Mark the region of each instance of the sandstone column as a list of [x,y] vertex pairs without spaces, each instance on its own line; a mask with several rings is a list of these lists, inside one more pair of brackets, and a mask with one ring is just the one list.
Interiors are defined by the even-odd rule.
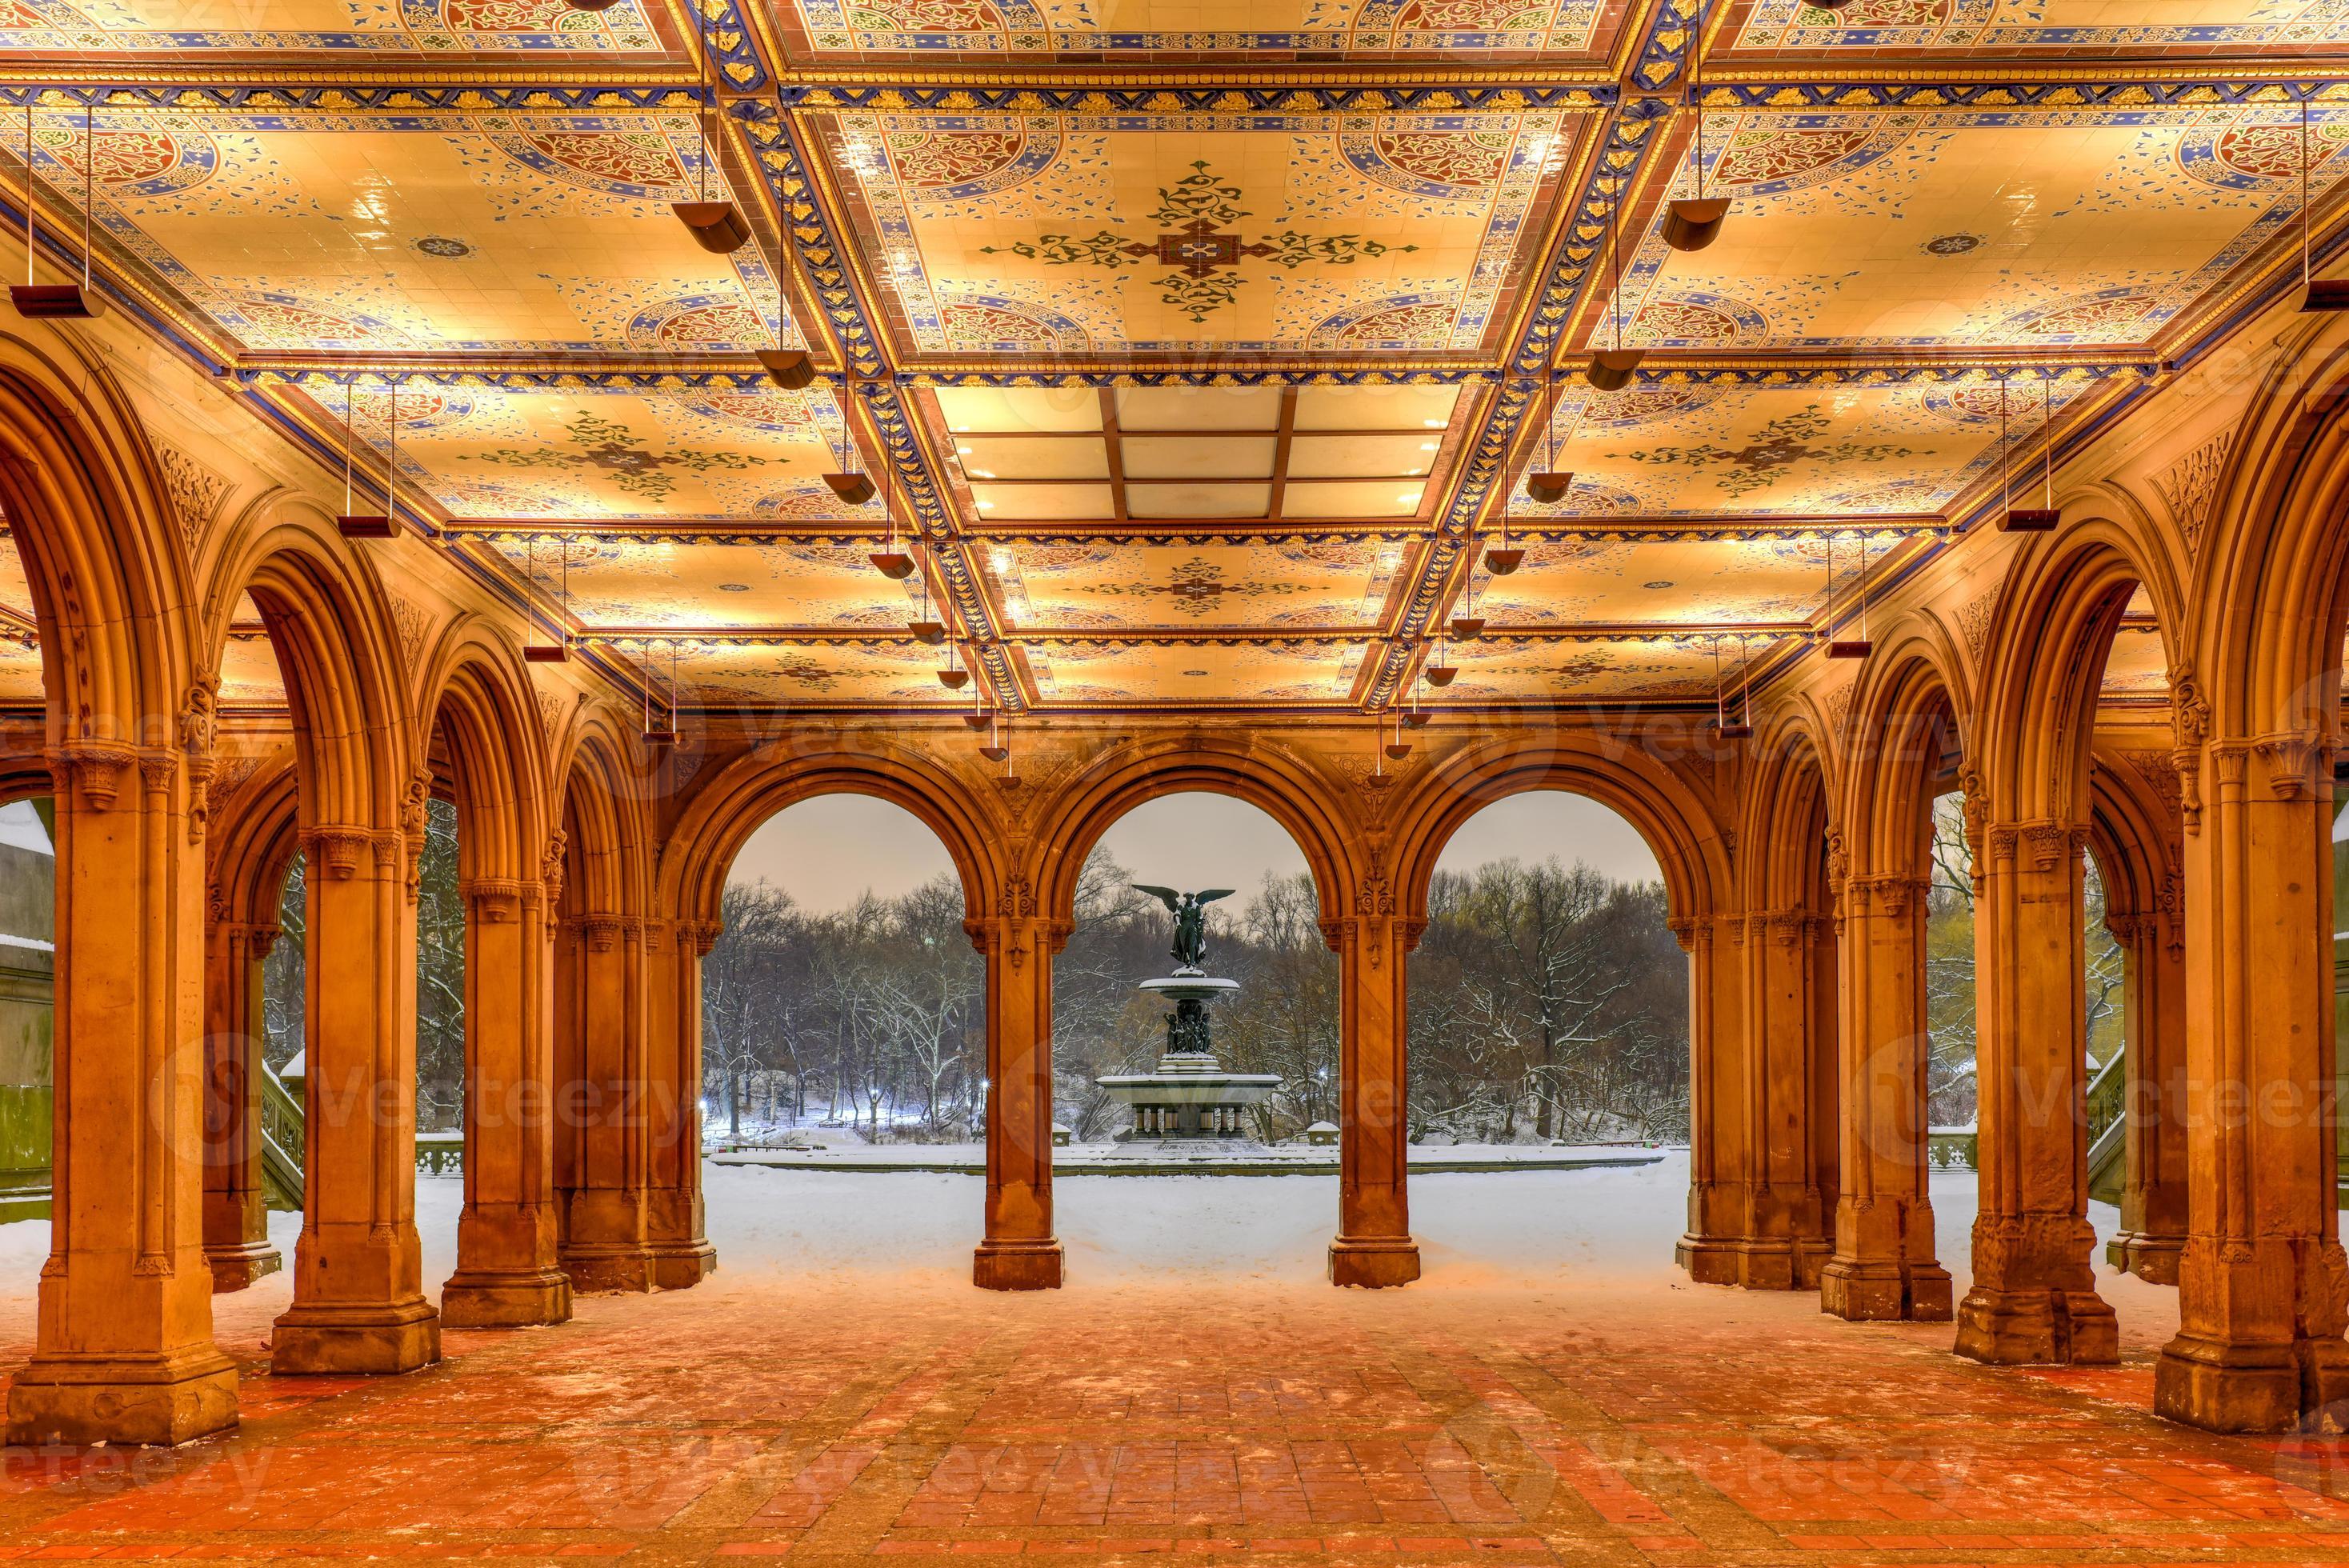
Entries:
[[647,1152],[646,1232],[654,1289],[675,1289],[693,1286],[717,1267],[715,1251],[706,1237],[701,1178],[701,960],[717,940],[720,929],[714,922],[647,922],[647,974],[652,985],[652,1031],[646,1063],[643,1110]]
[[1842,1113],[1835,1251],[1821,1274],[1822,1310],[1845,1318],[1946,1321],[1951,1316],[1952,1283],[1937,1260],[1927,1175],[1924,958],[1925,878],[1909,872],[1841,878],[1837,949],[1844,977],[1838,1035]]
[[1957,1354],[1991,1363],[2109,1363],[2117,1361],[2117,1325],[2111,1308],[2095,1293],[2093,1272],[2094,1231],[2087,1222],[2082,856],[2087,833],[2079,823],[2038,820],[1990,826],[1976,905],[1979,1208],[1972,1236],[1973,1284],[1958,1309]]
[[57,886],[55,1111],[51,1249],[40,1279],[36,1350],[8,1390],[9,1442],[177,1444],[236,1424],[236,1372],[212,1340],[211,1275],[202,1253],[203,865],[200,834],[189,822],[190,756],[178,749],[75,739],[55,748]]
[[439,1315],[423,1296],[415,1216],[416,913],[412,865],[420,850],[423,809],[420,791],[409,802],[409,830],[315,825],[302,833],[306,860],[305,1010],[307,1086],[305,1220],[296,1252],[294,1304],[274,1326],[272,1363],[276,1373],[398,1373],[439,1359]]
[[2186,749],[2187,1047],[2189,1209],[2179,1273],[2181,1327],[2157,1364],[2156,1411],[2212,1431],[2283,1431],[2308,1418],[2329,1429],[2341,1426],[2349,1393],[2349,1274],[2337,1228],[2330,754],[2323,735],[2298,732],[2217,738]]
[[1375,1287],[1404,1284],[1421,1276],[1420,1252],[1409,1226],[1407,1186],[1409,1151],[1406,961],[1425,923],[1396,917],[1383,897],[1373,895],[1360,900],[1372,910],[1323,923],[1324,935],[1341,958],[1340,1223],[1329,1253],[1329,1274],[1334,1284]]
[[1726,920],[1733,953],[1721,955],[1713,919],[1677,916],[1669,924],[1689,962],[1691,1059],[1691,1174],[1687,1205],[1688,1227],[1674,1249],[1677,1261],[1698,1283],[1734,1284],[1740,1275],[1753,1168],[1746,1042],[1739,1026],[1744,974],[1743,922]]
[[[1832,1055],[1832,1013],[1820,1016],[1818,974],[1826,919],[1799,908],[1752,913],[1733,922],[1743,1015],[1744,1161],[1731,1199],[1736,1209],[1735,1237],[1714,1255],[1714,1274],[1691,1268],[1692,1275],[1754,1289],[1814,1289],[1830,1246],[1832,1195],[1822,1188],[1816,1119],[1821,1094],[1819,1057]],[[1832,1129],[1834,1106],[1830,1078],[1824,1111]],[[1683,1238],[1682,1263],[1690,1264],[1689,1241]]]
[[2153,1283],[2176,1285],[2187,1230],[2189,1203],[2183,908],[2168,917],[2144,913],[2114,916],[2106,924],[2127,951],[2126,1005],[2127,1095],[2123,1110],[2125,1150],[2120,1228],[2106,1247],[2109,1264]]
[[465,1009],[466,1013],[464,1204],[460,1222],[457,1271],[443,1288],[440,1310],[446,1322],[463,1326],[517,1326],[564,1322],[571,1315],[571,1282],[558,1265],[553,1157],[552,955],[544,882],[474,878],[460,887],[466,909]]
[[591,912],[564,923],[558,948],[557,982],[556,1150],[562,1206],[560,1264],[579,1292],[640,1292],[653,1288],[652,1264],[647,1237],[644,972],[643,923],[622,915]]
[[282,1256],[269,1242],[262,1169],[262,1041],[265,1035],[263,974],[264,962],[281,934],[279,926],[222,919],[212,921],[206,944],[206,1059],[203,1245],[215,1293],[238,1291],[282,1267]]
[[1012,1290],[1057,1288],[1063,1282],[1063,1252],[1052,1231],[1052,964],[1071,932],[1066,925],[1036,918],[1030,899],[1014,898],[1014,912],[966,923],[966,930],[987,960],[987,1097],[985,1233],[974,1258],[974,1283],[986,1289]]

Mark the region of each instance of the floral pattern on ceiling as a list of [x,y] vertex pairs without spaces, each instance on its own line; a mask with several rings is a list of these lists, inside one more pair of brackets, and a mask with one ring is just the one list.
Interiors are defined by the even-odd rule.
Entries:
[[348,399],[338,384],[302,388],[336,427],[348,421],[361,488],[375,488],[392,452],[388,426],[397,408],[398,484],[423,493],[454,520],[547,520],[816,518],[881,521],[878,499],[854,507],[839,500],[821,477],[838,467],[839,417],[829,393],[655,391],[602,392],[422,387],[391,391],[365,383]]
[[490,543],[517,576],[534,582],[543,605],[554,605],[567,583],[571,616],[588,627],[673,630],[777,628],[903,631],[919,587],[890,583],[872,572],[864,542],[844,545],[792,541],[741,542],[652,542],[590,537],[563,541],[501,536]]
[[1017,626],[1044,630],[1105,630],[1149,626],[1330,628],[1374,626],[1386,600],[1394,571],[1407,553],[1400,544],[1371,541],[1317,543],[1278,542],[1191,546],[1106,541],[1077,545],[994,541],[980,554]]
[[2000,56],[2044,52],[2262,51],[2288,54],[2349,42],[2349,16],[2334,0],[2199,0],[2189,7],[2156,0],[1857,0],[1841,10],[1827,12],[1800,0],[1755,0],[1729,52],[1837,49],[1932,54],[1964,52]]
[[[1857,534],[1847,531],[1831,536],[1784,535],[1726,540],[1656,542],[1602,539],[1520,538],[1526,553],[1519,569],[1507,578],[1478,573],[1475,609],[1499,627],[1535,627],[1575,624],[1778,624],[1810,620],[1825,605],[1833,570],[1833,591],[1839,599],[1852,592],[1859,581],[1862,550]],[[1866,551],[1871,566],[1882,562],[1893,541],[1878,538]]]
[[[492,50],[616,55],[658,50],[638,0],[620,0],[602,14],[578,10],[564,0],[251,0],[228,7],[194,7],[171,0],[0,0],[0,50],[34,53],[126,54],[241,51],[350,52],[373,57]],[[231,10],[244,26],[234,27],[191,26],[193,11]]]
[[1215,704],[1299,702],[1337,704],[1349,696],[1361,647],[1317,640],[1263,640],[1141,643],[1102,639],[1029,645],[1029,667],[1040,694],[1049,703],[1130,705],[1139,696],[1145,702]]
[[[106,238],[191,309],[247,349],[534,353],[748,349],[774,341],[775,283],[757,246],[720,258],[701,251],[667,212],[669,202],[698,192],[706,171],[693,118],[670,114],[295,114],[105,109],[96,119],[96,224]],[[68,110],[35,117],[36,170],[77,211],[89,156],[81,115]]]
[[787,0],[807,46],[821,52],[909,51],[933,58],[943,53],[978,57],[1063,52],[1237,52],[1343,50],[1349,54],[1526,52],[1591,53],[1600,43],[1599,26],[1619,9],[1595,0],[1249,0],[1244,4],[1214,5],[1190,0]]
[[[2142,346],[2292,222],[2298,211],[2298,110],[2264,107],[2063,111],[1889,110],[1708,115],[1705,190],[1733,203],[1718,242],[1700,253],[1672,252],[1653,223],[1626,253],[1626,342],[1674,346],[1803,349]],[[2313,186],[2322,191],[2349,170],[2333,154],[2349,139],[2349,108],[2319,107],[2312,134]],[[1696,175],[1684,160],[1673,177],[1671,195],[1693,194]],[[1599,320],[1588,341],[1602,342],[1612,326]]]
[[[675,668],[685,707],[743,701],[819,708],[901,706],[947,708],[967,706],[968,699],[940,686],[934,672],[946,663],[943,650],[926,647],[901,634],[847,640],[807,641],[709,641],[684,645]],[[639,645],[600,645],[622,667],[640,672],[647,654]],[[665,694],[670,667],[667,645],[655,644],[649,653],[657,673],[656,690]]]
[[1506,310],[1512,284],[1542,236],[1543,198],[1583,127],[1582,115],[1543,111],[1507,114],[1091,116],[854,112],[818,117],[856,213],[864,266],[890,295],[909,350],[939,353],[1083,344],[1100,351],[1179,352],[1198,346],[1268,354],[1343,347],[1462,351],[1485,346]]

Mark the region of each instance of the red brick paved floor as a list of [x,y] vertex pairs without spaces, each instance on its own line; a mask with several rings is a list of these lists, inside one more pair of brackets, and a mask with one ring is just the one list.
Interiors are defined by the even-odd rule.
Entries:
[[1675,1285],[1664,1272],[1580,1288],[1419,1288],[1369,1295],[1285,1281],[1086,1282],[1042,1297],[987,1296],[935,1277],[814,1279],[761,1269],[724,1272],[693,1293],[584,1301],[576,1322],[554,1330],[449,1334],[443,1367],[398,1380],[269,1379],[257,1355],[282,1280],[222,1303],[222,1342],[249,1364],[242,1431],[171,1453],[15,1454],[0,1493],[0,1558],[617,1558],[659,1565],[768,1554],[809,1566],[878,1558],[915,1564],[993,1555],[1184,1563],[1800,1564],[2349,1563],[2349,1445],[2203,1437],[2147,1416],[2152,1335],[2133,1334],[2123,1368],[2083,1374],[1981,1369],[1950,1357],[1948,1326],[1852,1326],[1820,1317],[1813,1299]]

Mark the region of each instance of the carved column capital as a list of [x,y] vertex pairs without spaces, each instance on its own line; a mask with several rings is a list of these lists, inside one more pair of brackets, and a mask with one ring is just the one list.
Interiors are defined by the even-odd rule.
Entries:
[[2270,794],[2280,799],[2317,799],[2330,785],[2333,747],[2329,739],[2315,730],[2275,732],[2260,737],[2251,743]]
[[500,878],[475,878],[460,882],[458,890],[467,907],[470,915],[486,924],[510,923],[518,919],[525,902],[525,884],[514,879]]
[[58,793],[74,793],[83,804],[98,810],[110,810],[118,799],[125,773],[139,760],[140,753],[132,747],[121,743],[74,739],[48,749],[47,761]]

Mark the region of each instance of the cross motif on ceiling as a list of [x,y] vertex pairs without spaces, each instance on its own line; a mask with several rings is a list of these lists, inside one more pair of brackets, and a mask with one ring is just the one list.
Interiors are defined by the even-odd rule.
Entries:
[[1105,228],[1090,236],[1051,232],[1001,247],[981,247],[981,254],[1011,253],[1050,265],[1087,264],[1111,270],[1154,260],[1176,270],[1154,281],[1165,291],[1159,298],[1198,324],[1237,298],[1240,279],[1234,274],[1242,258],[1261,259],[1292,271],[1308,262],[1347,266],[1362,258],[1417,250],[1414,244],[1394,246],[1352,234],[1313,236],[1290,230],[1246,242],[1230,229],[1250,211],[1238,206],[1239,188],[1221,183],[1206,160],[1195,160],[1192,173],[1160,190],[1161,206],[1150,214],[1162,230],[1151,242],[1132,241]]
[[1801,411],[1764,424],[1744,447],[1733,449],[1717,446],[1667,447],[1625,453],[1630,460],[1662,465],[1682,464],[1699,471],[1723,465],[1729,470],[1717,480],[1720,489],[1731,496],[1743,496],[1769,486],[1778,473],[1806,459],[1831,463],[1873,463],[1917,455],[1897,443],[1871,443],[1847,439],[1829,446],[1812,446],[1809,440],[1826,432],[1831,421],[1815,404]]

